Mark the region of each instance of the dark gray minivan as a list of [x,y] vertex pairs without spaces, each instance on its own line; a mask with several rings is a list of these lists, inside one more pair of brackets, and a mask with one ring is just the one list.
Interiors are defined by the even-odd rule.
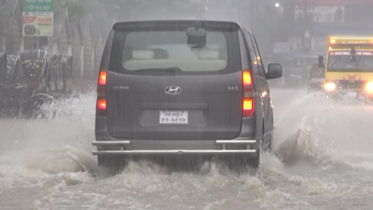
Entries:
[[170,21],[153,21],[121,22],[114,25],[106,44],[102,59],[98,81],[95,133],[96,140],[92,144],[98,148],[92,153],[98,156],[99,165],[105,167],[119,167],[124,161],[137,156],[188,155],[192,157],[223,158],[232,158],[246,166],[258,167],[260,158],[261,150],[270,150],[272,145],[273,131],[273,112],[269,88],[266,80],[282,77],[282,67],[278,64],[270,64],[267,72],[263,64],[258,46],[252,33],[233,22],[211,21]]

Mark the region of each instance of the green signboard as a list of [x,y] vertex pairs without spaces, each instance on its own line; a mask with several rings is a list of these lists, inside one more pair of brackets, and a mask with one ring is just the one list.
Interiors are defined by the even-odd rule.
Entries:
[[23,12],[53,12],[53,0],[23,0]]
[[54,21],[53,8],[53,0],[24,0],[22,5],[23,9],[23,36],[53,36],[53,25]]

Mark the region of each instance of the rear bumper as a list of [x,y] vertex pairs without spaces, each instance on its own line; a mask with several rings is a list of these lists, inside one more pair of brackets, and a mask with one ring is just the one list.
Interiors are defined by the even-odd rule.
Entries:
[[257,140],[234,139],[236,140],[217,140],[213,141],[209,140],[197,141],[192,140],[190,141],[160,141],[140,140],[130,141],[126,140],[124,141],[96,141],[92,142],[92,145],[97,146],[97,150],[92,152],[93,155],[153,155],[160,154],[158,155],[167,154],[204,154],[213,155],[236,154],[252,154],[254,157],[257,153]]
[[126,156],[137,155],[145,155],[180,154],[200,154],[213,155],[236,154],[251,154],[255,157],[257,154],[257,150],[260,144],[260,137],[255,135],[256,126],[256,121],[255,117],[245,118],[242,120],[241,131],[238,137],[233,139],[223,140],[162,140],[138,140],[118,139],[110,136],[108,130],[106,117],[103,117],[96,115],[96,122],[95,133],[96,141],[91,142],[93,146],[97,146],[97,150],[92,152],[93,155],[122,155]]

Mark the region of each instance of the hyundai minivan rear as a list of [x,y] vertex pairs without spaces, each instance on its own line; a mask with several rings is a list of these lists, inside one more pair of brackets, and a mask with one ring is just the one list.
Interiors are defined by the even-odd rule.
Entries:
[[97,146],[97,150],[92,153],[98,156],[99,164],[105,166],[116,160],[137,155],[189,154],[194,155],[204,154],[212,157],[233,154],[238,154],[247,157],[256,157],[258,153],[257,133],[255,113],[255,81],[247,63],[248,59],[244,37],[238,24],[229,22],[193,21],[151,21],[149,22],[132,22],[115,24],[107,42],[102,60],[98,83],[96,118],[96,140],[92,144]]

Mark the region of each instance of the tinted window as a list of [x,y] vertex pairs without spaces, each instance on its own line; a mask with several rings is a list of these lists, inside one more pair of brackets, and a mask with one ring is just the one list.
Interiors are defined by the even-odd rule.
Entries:
[[121,73],[134,74],[143,74],[161,72],[158,70],[175,70],[180,74],[206,74],[227,73],[240,70],[240,67],[236,64],[240,64],[239,55],[240,55],[237,32],[233,32],[207,31],[206,44],[204,48],[192,49],[187,43],[187,36],[185,31],[178,31],[144,31],[122,32],[115,32],[113,47],[114,52],[112,54],[114,57],[110,60],[117,64],[115,69]]

